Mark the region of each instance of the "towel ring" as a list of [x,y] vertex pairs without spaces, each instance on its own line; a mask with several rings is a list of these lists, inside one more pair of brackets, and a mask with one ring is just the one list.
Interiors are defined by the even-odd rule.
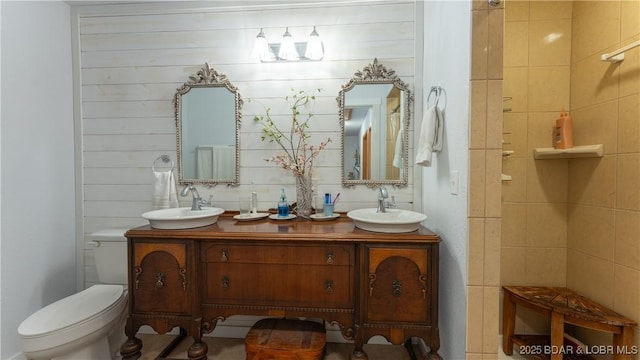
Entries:
[[166,164],[171,163],[171,171],[174,169],[175,165],[168,155],[161,155],[161,156],[155,159],[152,165],[152,171],[156,172],[156,163],[159,160]]
[[446,107],[447,101],[447,96],[446,92],[444,88],[440,86],[432,86],[429,93],[427,100],[427,104],[429,107],[429,104],[432,94],[435,94],[435,101],[434,105],[438,107],[440,98],[444,93],[444,104],[442,107],[443,111]]

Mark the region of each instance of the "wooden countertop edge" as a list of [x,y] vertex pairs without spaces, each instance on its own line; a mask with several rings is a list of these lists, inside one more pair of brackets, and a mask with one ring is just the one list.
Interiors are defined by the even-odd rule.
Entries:
[[302,240],[328,242],[356,242],[360,241],[375,242],[436,243],[440,242],[440,237],[430,230],[422,226],[418,230],[407,233],[382,233],[366,231],[355,227],[350,219],[345,216],[332,221],[317,221],[301,219],[296,219],[285,221],[276,221],[267,219],[245,222],[238,222],[232,218],[233,214],[225,214],[219,218],[217,223],[209,226],[189,229],[169,230],[151,228],[149,224],[128,230],[125,236],[140,238],[175,238],[203,240],[214,238],[222,240],[227,239],[240,239],[268,241]]

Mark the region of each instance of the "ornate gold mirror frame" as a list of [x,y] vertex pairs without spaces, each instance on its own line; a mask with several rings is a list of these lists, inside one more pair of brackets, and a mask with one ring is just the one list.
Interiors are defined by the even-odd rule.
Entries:
[[218,184],[239,185],[239,166],[241,110],[243,102],[237,87],[230,83],[226,76],[218,72],[205,63],[204,67],[194,75],[189,76],[189,80],[177,89],[174,99],[177,145],[178,178],[180,184],[195,184],[214,185]]
[[[373,62],[354,74],[353,78],[343,85],[337,98],[341,131],[341,154],[342,172],[341,176],[343,187],[352,187],[358,185],[365,185],[371,188],[376,188],[382,185],[391,185],[398,188],[408,186],[409,126],[412,112],[413,97],[408,86],[396,75],[395,71],[380,64],[376,58]],[[355,158],[355,164],[345,165],[346,123],[359,108],[366,108],[367,101],[371,103],[378,102],[374,107],[381,117],[377,126],[373,123],[374,132],[378,131],[381,135],[371,136],[371,126],[368,132],[360,130],[358,141],[351,157]],[[366,100],[364,95],[351,95],[357,93],[372,92],[369,90],[382,91],[393,95],[388,95],[396,98],[393,106],[387,100]],[[377,174],[367,175],[365,161],[373,164],[372,168],[378,167]],[[389,131],[390,126],[387,119],[391,116],[396,116],[395,121],[401,124],[396,124],[394,131]],[[368,142],[378,147],[378,151],[371,151],[370,147],[362,146]],[[379,85],[377,90],[371,85]],[[391,169],[392,166],[397,169],[385,170],[381,168]]]

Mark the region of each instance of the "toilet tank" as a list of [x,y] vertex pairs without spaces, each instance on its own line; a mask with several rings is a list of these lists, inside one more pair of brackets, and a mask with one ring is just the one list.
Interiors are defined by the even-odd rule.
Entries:
[[127,240],[124,235],[128,229],[106,229],[95,232],[90,235],[90,243],[93,247],[96,267],[99,283],[104,284],[118,284],[127,285]]

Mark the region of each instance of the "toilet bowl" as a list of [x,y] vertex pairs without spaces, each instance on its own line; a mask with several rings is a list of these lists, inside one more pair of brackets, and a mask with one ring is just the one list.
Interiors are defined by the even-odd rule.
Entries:
[[[75,360],[113,360],[125,338],[124,332],[127,310],[126,267],[126,240],[122,228],[93,233],[91,243],[94,247],[98,277],[101,283],[57,301],[37,311],[22,322],[18,328],[18,333],[21,340],[23,353],[30,359]],[[100,266],[104,262],[112,266]]]
[[123,315],[127,302],[126,292],[121,285],[95,285],[87,289],[51,304],[39,310],[22,322],[17,330],[22,340],[22,350],[29,359],[103,359],[108,360],[112,359],[108,338],[116,323],[122,323]]

